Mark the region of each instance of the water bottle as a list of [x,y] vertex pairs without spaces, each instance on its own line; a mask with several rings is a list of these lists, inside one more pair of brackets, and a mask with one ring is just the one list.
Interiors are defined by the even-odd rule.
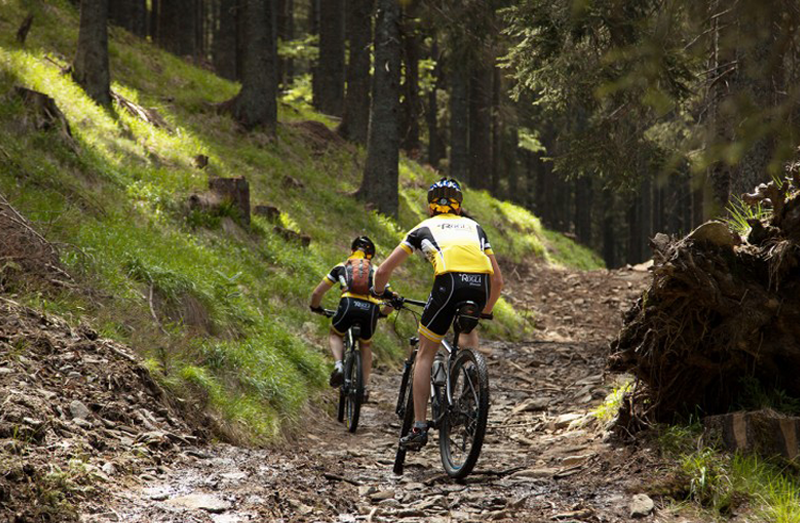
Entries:
[[441,353],[437,353],[433,361],[431,375],[433,384],[437,386],[442,386],[446,384],[446,374],[444,357]]

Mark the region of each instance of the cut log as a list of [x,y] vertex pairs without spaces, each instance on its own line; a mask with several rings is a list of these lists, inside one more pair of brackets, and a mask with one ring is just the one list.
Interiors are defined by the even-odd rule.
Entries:
[[194,161],[195,165],[198,169],[203,169],[208,166],[209,162],[209,158],[207,155],[199,154],[194,157]]
[[250,200],[249,185],[247,181],[244,177],[228,178],[213,177],[209,179],[209,189],[223,201],[228,201],[233,204],[234,208],[238,210],[240,223],[246,225],[250,225]]
[[278,208],[268,205],[257,205],[254,209],[254,214],[265,218],[271,222],[277,222],[280,220],[281,212]]
[[34,121],[34,129],[41,131],[48,131],[54,128],[59,129],[71,145],[75,145],[69,124],[64,114],[58,107],[54,99],[46,94],[19,86],[14,87],[15,93],[20,97],[33,115]]
[[303,247],[308,247],[311,241],[311,237],[307,235],[304,235],[288,229],[278,226],[273,227],[273,231],[288,241],[300,243]]
[[235,214],[234,218],[242,225],[249,226],[250,218],[249,184],[244,177],[232,178],[211,177],[209,181],[209,191],[190,195],[188,199],[188,210],[195,210],[217,216],[230,216],[232,209]]
[[721,441],[729,451],[751,452],[767,456],[780,455],[791,460],[797,457],[800,452],[800,417],[784,415],[768,409],[748,412],[743,411],[706,417],[703,422],[706,436],[711,439]]
[[610,370],[632,373],[639,378],[642,390],[634,397],[634,416],[656,421],[667,421],[699,410],[707,414],[725,413],[739,401],[746,401],[747,386],[743,378],[754,379],[761,390],[781,392],[800,399],[800,381],[796,377],[800,362],[800,201],[796,185],[787,181],[778,187],[771,183],[749,196],[748,201],[769,206],[773,211],[765,216],[744,240],[722,223],[706,223],[684,238],[670,238],[659,233],[650,244],[654,251],[653,280],[651,286],[625,316],[623,328],[611,346],[612,352],[608,363]]
[[291,176],[287,175],[283,179],[283,187],[291,189],[302,189],[306,187],[303,182]]

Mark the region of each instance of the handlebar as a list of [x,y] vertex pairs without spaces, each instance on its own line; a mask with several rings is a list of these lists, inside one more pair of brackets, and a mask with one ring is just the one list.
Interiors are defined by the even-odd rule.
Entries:
[[399,310],[403,308],[407,304],[423,307],[427,305],[427,302],[405,298],[400,296],[396,296],[398,297],[386,301],[386,303],[394,308]]
[[329,318],[333,317],[336,313],[336,311],[335,310],[325,309],[321,307],[316,307],[318,308],[311,308],[311,311],[316,314],[319,314],[325,316]]

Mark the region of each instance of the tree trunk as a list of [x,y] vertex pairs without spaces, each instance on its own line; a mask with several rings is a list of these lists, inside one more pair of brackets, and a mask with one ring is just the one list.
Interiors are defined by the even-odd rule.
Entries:
[[158,18],[157,45],[178,56],[196,59],[198,55],[197,42],[197,4],[195,0],[160,0]]
[[632,265],[640,263],[644,258],[642,241],[643,233],[642,228],[641,203],[639,194],[635,194],[631,196],[627,212],[627,219],[629,231],[626,258],[626,262]]
[[469,171],[470,183],[475,187],[481,189],[491,189],[493,182],[494,174],[492,170],[492,104],[493,64],[488,64],[481,60],[474,64],[470,85],[469,121],[470,125],[469,138]]
[[592,224],[591,220],[592,216],[592,176],[590,175],[576,179],[576,186],[575,191],[576,195],[575,214],[575,229],[577,238],[580,243],[587,246],[591,244],[591,228]]
[[431,48],[430,56],[436,63],[433,71],[434,79],[434,84],[428,95],[428,102],[426,110],[426,121],[428,129],[429,140],[428,147],[428,163],[434,168],[438,170],[440,161],[444,155],[443,146],[438,124],[438,107],[437,92],[441,87],[442,66],[437,41],[434,36]]
[[417,24],[415,18],[416,12],[413,1],[408,7],[404,17],[403,32],[403,39],[404,81],[402,86],[403,100],[401,107],[402,116],[401,147],[411,157],[418,157],[420,148],[420,136],[419,117],[420,111],[419,82],[419,40]]
[[146,0],[109,0],[109,21],[118,26],[126,29],[135,35],[141,37],[146,36],[147,26],[147,9]]
[[319,50],[319,59],[313,80],[318,86],[315,92],[314,104],[322,113],[334,116],[342,116],[344,109],[345,60],[345,0],[325,0],[320,3],[320,27]]
[[469,84],[468,67],[462,62],[452,60],[450,64],[451,74],[450,117],[450,176],[459,180],[470,182],[469,177],[469,152],[468,148],[469,134]]
[[237,18],[241,8],[240,2],[244,0],[224,0],[220,1],[218,24],[213,41],[212,56],[214,68],[218,75],[229,80],[234,80],[238,79],[237,60]]
[[160,9],[160,0],[151,0],[150,11],[147,17],[147,34],[151,39],[155,43],[158,39],[158,13]]
[[[779,90],[783,90],[783,59],[775,50],[780,32],[777,27],[783,10],[777,8],[770,2],[741,2],[733,6],[738,34],[736,54],[736,72],[731,85],[732,94],[740,100],[744,99],[749,106],[738,109],[740,113],[752,112],[751,107],[758,107],[758,112],[736,122],[739,127],[735,128],[735,139],[747,145],[744,155],[734,167],[731,176],[731,193],[737,197],[752,190],[757,184],[770,181],[772,173],[778,174],[777,166],[771,165],[775,144],[771,131],[766,131],[768,126],[774,125],[772,112],[778,105]],[[764,135],[753,138],[753,118]]]
[[398,206],[399,119],[400,40],[399,30],[400,10],[396,0],[378,0],[374,47],[375,51],[375,63],[372,87],[372,100],[368,136],[367,155],[362,183],[358,193],[360,198],[372,205],[380,212],[397,218]]
[[347,0],[347,30],[349,41],[349,60],[347,70],[347,85],[344,115],[338,131],[340,135],[351,141],[362,144],[366,144],[369,122],[370,100],[370,46],[372,29],[371,18],[374,0]]
[[491,171],[493,175],[490,188],[491,193],[499,197],[501,193],[502,174],[509,175],[510,173],[501,171],[501,166],[506,166],[505,162],[501,160],[501,155],[505,156],[510,154],[513,158],[513,151],[507,151],[505,147],[505,130],[500,118],[500,98],[502,87],[502,79],[499,68],[492,66],[492,96],[490,117],[491,121],[492,144],[491,148],[492,160],[492,167]]
[[256,128],[264,128],[269,134],[274,134],[277,121],[277,111],[276,30],[274,0],[246,0],[244,14],[247,21],[244,66],[242,73],[242,87],[238,95],[226,104],[236,120],[249,130]]
[[[724,15],[719,15],[719,0],[711,0],[709,4],[710,24],[710,39],[709,60],[707,66],[712,80],[708,83],[709,87],[706,93],[709,119],[708,123],[709,133],[712,143],[725,143],[732,140],[732,123],[729,117],[720,109],[725,98],[729,95],[730,75],[730,61],[736,58],[730,47],[724,49],[720,44],[722,18],[728,18]],[[708,169],[707,175],[712,187],[711,214],[715,216],[721,216],[728,204],[730,195],[731,175],[731,169],[722,158],[714,160]],[[726,20],[723,25],[728,25],[732,21]]]
[[[287,42],[294,39],[294,0],[278,0],[277,5],[277,37],[282,42]],[[290,58],[285,58],[278,58],[279,83],[285,88],[293,83],[294,72],[294,61]]]
[[602,223],[603,247],[603,257],[606,267],[611,269],[616,267],[616,251],[615,244],[616,238],[614,224],[614,206],[615,204],[613,192],[609,189],[604,189],[602,193],[604,211]]
[[[505,130],[502,140],[502,156],[496,159],[499,163],[496,173],[502,172],[504,174],[507,184],[505,192],[505,198],[515,203],[522,204],[523,200],[524,192],[520,191],[520,181],[518,163],[518,131],[515,129]],[[499,195],[497,186],[494,193]]]
[[96,103],[105,106],[109,106],[111,102],[107,28],[108,14],[108,0],[82,0],[80,12],[80,26],[77,50],[73,65],[73,78]]

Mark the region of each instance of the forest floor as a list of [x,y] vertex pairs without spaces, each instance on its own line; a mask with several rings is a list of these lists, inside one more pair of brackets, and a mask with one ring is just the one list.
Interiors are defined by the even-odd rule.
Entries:
[[[508,293],[515,306],[530,308],[539,320],[536,339],[517,343],[487,342],[482,349],[488,359],[491,384],[491,409],[486,441],[475,472],[463,482],[454,482],[443,474],[435,437],[421,453],[408,453],[404,476],[396,477],[391,470],[400,426],[393,412],[400,373],[380,368],[373,377],[371,402],[362,409],[362,420],[355,435],[349,434],[330,413],[335,397],[307,424],[308,429],[278,448],[250,449],[221,444],[185,448],[165,462],[115,485],[104,495],[82,505],[82,522],[134,521],[207,522],[270,521],[533,521],[608,522],[631,521],[631,502],[670,466],[660,461],[656,449],[645,441],[623,443],[607,434],[592,412],[620,378],[603,373],[608,342],[620,326],[622,312],[641,292],[650,277],[640,270],[577,272],[546,268],[526,269],[519,267],[508,270]],[[646,516],[646,521],[689,523],[690,519],[656,500],[656,509]]]

